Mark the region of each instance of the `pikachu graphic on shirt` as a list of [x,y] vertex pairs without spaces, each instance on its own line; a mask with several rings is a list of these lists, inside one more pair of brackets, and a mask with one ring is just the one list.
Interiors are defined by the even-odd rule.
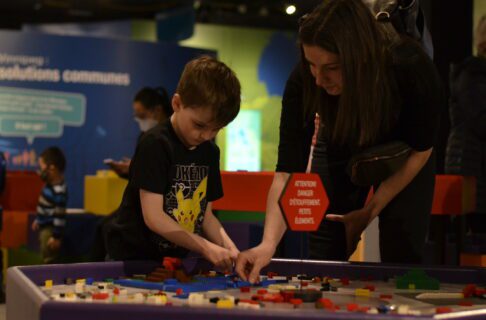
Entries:
[[177,208],[174,208],[172,213],[179,225],[186,230],[190,232],[194,232],[196,222],[200,214],[205,214],[201,210],[201,201],[203,201],[206,196],[207,185],[207,181],[208,177],[206,176],[200,183],[194,192],[191,198],[185,199],[183,192],[183,187],[178,188],[176,194],[177,204]]

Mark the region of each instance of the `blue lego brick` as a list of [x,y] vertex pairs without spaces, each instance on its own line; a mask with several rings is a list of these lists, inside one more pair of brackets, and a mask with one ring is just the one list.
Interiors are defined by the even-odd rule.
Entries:
[[[197,277],[198,281],[187,283],[181,283],[174,279],[167,279],[163,282],[149,282],[144,280],[130,279],[125,279],[115,280],[115,284],[131,287],[154,290],[160,290],[168,292],[176,292],[177,289],[182,289],[183,293],[202,292],[212,290],[224,290],[231,287],[235,288],[233,282],[228,283],[228,279],[224,277]],[[243,282],[235,284],[239,286],[237,287],[248,285],[250,283]]]
[[122,285],[127,287],[131,287],[144,289],[157,290],[164,290],[164,286],[162,283],[154,282],[148,282],[143,280],[125,279],[119,279],[114,281],[115,284]]
[[223,290],[227,289],[226,284],[221,284],[215,283],[211,284],[207,284],[195,282],[195,283],[184,284],[172,285],[164,285],[164,286],[163,290],[169,292],[174,292],[178,289],[182,289],[184,293],[201,292],[213,290]]
[[277,280],[273,280],[267,279],[268,280],[264,280],[260,282],[260,286],[265,287],[267,287],[272,284],[276,284],[277,282]]
[[179,283],[177,279],[173,279],[171,278],[169,279],[165,279],[163,282],[164,284],[169,285],[175,284]]
[[233,281],[229,281],[229,279],[226,283],[226,288],[229,288],[233,289],[238,288],[237,285],[237,283]]
[[241,280],[237,280],[239,281],[232,282],[235,284],[234,288],[249,287],[253,286],[252,285],[250,282]]
[[226,283],[228,280],[228,278],[224,276],[220,276],[210,277],[198,275],[193,277],[194,280],[197,281],[204,283]]

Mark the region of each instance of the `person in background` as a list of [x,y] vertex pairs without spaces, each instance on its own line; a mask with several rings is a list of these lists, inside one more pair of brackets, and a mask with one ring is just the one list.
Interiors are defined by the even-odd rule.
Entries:
[[[167,91],[162,87],[152,88],[148,87],[144,87],[135,95],[132,106],[133,108],[134,119],[138,124],[140,129],[140,133],[137,141],[137,145],[144,133],[169,118],[172,113],[172,109],[170,103]],[[124,158],[119,161],[114,161],[110,159],[105,160],[105,163],[121,177],[127,179],[128,177],[128,170],[130,163],[130,158]]]
[[469,227],[473,233],[486,233],[486,14],[480,20],[475,32],[475,43],[478,55],[469,57],[459,64],[452,65],[450,75],[450,102],[449,100],[451,127],[446,152],[445,170],[447,174],[471,176],[476,177],[476,212],[467,215]]
[[37,215],[31,227],[35,231],[39,231],[39,237],[42,260],[45,263],[54,263],[58,258],[66,222],[66,208],[68,195],[66,185],[64,181],[64,174],[66,166],[66,159],[61,149],[53,146],[46,149],[42,152],[38,160],[41,178],[45,183],[40,194],[37,207]]

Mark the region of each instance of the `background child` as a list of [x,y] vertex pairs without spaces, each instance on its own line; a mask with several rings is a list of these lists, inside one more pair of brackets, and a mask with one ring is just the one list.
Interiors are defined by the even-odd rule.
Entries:
[[39,230],[39,238],[43,263],[53,263],[58,258],[61,241],[66,221],[65,214],[66,214],[67,190],[64,180],[64,172],[66,165],[65,157],[62,151],[57,147],[49,147],[42,152],[38,160],[40,171],[40,175],[45,184],[40,194],[37,209],[37,215],[32,225],[34,231]]
[[239,112],[240,102],[240,84],[234,73],[224,64],[210,57],[201,57],[190,62],[186,65],[172,100],[172,106],[174,113],[168,121],[149,130],[142,138],[138,145],[130,166],[129,181],[119,210],[107,227],[107,249],[109,258],[117,260],[151,259],[158,260],[165,256],[183,257],[188,251],[197,252],[218,267],[226,270],[232,268],[232,259],[236,258],[238,250],[213,214],[211,208],[211,202],[223,196],[219,164],[220,150],[213,141],[218,131],[234,119]]

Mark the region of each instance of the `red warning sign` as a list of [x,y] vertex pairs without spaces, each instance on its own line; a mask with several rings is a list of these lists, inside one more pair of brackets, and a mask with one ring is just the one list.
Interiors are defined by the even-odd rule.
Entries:
[[279,199],[279,205],[287,222],[289,229],[296,231],[316,231],[321,223],[329,204],[328,197],[320,179],[319,175],[315,174],[293,173],[290,177]]

